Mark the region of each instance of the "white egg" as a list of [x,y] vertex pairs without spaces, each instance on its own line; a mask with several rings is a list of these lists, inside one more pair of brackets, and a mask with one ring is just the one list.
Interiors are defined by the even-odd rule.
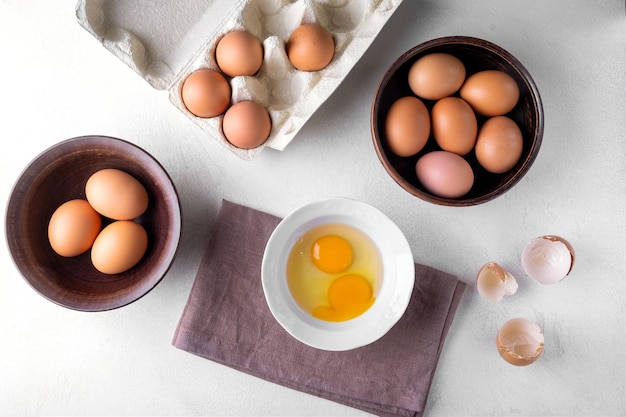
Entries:
[[543,284],[553,284],[562,280],[569,274],[573,267],[575,255],[572,246],[564,239],[558,236],[549,235],[536,238],[529,242],[523,250],[521,257],[521,263],[527,275],[539,282]]

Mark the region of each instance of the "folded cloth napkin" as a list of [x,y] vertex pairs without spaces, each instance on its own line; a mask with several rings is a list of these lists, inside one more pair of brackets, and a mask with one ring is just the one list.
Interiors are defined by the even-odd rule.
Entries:
[[187,302],[178,325],[172,342],[175,347],[272,382],[321,397],[381,416],[422,416],[438,359],[465,286],[453,276],[423,265],[415,265],[415,285],[407,311],[395,326],[382,338],[366,346],[342,352],[323,351],[303,344],[288,334],[273,317],[265,301],[261,281],[261,263],[266,243],[280,219],[272,215],[224,200],[215,223]]

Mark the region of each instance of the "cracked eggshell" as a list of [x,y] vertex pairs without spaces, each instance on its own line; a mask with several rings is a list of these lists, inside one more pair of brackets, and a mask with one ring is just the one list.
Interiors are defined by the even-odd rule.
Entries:
[[532,364],[538,359],[542,352],[544,347],[544,336],[540,327],[535,323],[523,318],[515,318],[505,322],[499,330],[496,339],[496,344],[498,352],[505,361],[513,365],[520,366],[524,366]]
[[[302,0],[295,1],[273,0],[195,0],[182,7],[176,2],[157,2],[147,8],[143,0],[126,0],[122,2],[112,2],[100,0],[77,0],[76,13],[80,25],[91,34],[105,47],[155,88],[168,91],[169,101],[212,138],[244,160],[252,159],[266,147],[283,151],[311,116],[330,96],[369,47],[384,25],[403,0],[356,0],[350,1]],[[186,108],[181,97],[182,84],[189,75],[200,68],[219,70],[215,55],[218,41],[232,31],[246,31],[258,39],[263,46],[263,63],[256,74],[227,77],[231,87],[231,104],[246,100],[256,101],[270,113],[272,127],[270,135],[262,145],[251,149],[237,148],[227,141],[221,131],[222,115],[209,118],[198,117]],[[293,68],[285,50],[290,33],[303,24],[318,24],[332,34],[335,46],[332,61],[320,71],[308,73]]]
[[564,279],[571,271],[573,267],[575,258],[575,253],[571,244],[563,238],[555,235],[546,235],[532,240],[526,245],[521,254],[521,261],[523,268],[528,276],[543,284],[554,284]]
[[512,295],[518,290],[518,285],[515,277],[495,262],[489,262],[481,267],[476,278],[476,284],[479,294],[484,298],[493,302],[497,302],[501,301],[503,297]]

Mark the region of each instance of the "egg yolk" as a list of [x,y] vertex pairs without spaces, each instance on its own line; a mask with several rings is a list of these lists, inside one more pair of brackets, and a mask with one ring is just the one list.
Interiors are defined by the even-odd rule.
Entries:
[[328,273],[340,273],[346,270],[352,264],[353,258],[353,250],[349,243],[344,239],[338,236],[332,235],[327,235],[321,237],[314,242],[311,252],[313,262],[321,271]]
[[313,316],[322,320],[336,322],[349,320],[360,315],[370,308],[374,302],[373,291],[371,286],[366,279],[359,275],[353,274],[349,274],[340,277],[333,281],[328,290],[328,300],[329,306],[318,306],[312,311]]

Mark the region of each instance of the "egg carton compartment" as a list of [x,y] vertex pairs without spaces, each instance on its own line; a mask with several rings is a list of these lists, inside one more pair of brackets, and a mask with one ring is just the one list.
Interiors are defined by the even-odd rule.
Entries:
[[[240,0],[235,2],[220,0],[188,0],[184,2],[147,2],[140,0],[79,0],[76,6],[76,13],[79,23],[105,47],[156,89],[167,91],[170,102],[213,138],[244,160],[251,160],[266,147],[282,151],[289,144],[311,116],[330,96],[365,52],[402,0]],[[221,132],[222,116],[207,118],[197,117],[187,110],[181,99],[182,82],[194,71],[203,68],[219,70],[215,60],[215,51],[218,40],[227,33],[236,30],[244,30],[254,35],[263,44],[264,58],[260,70],[253,76],[226,77],[231,86],[231,104],[244,100],[253,100],[264,106],[270,115],[272,126],[270,136],[262,145],[253,149],[240,149],[229,143]],[[291,64],[286,53],[287,40],[294,29],[304,23],[318,23],[332,34],[335,44],[334,56],[330,64],[321,70],[313,72],[300,71]]]

